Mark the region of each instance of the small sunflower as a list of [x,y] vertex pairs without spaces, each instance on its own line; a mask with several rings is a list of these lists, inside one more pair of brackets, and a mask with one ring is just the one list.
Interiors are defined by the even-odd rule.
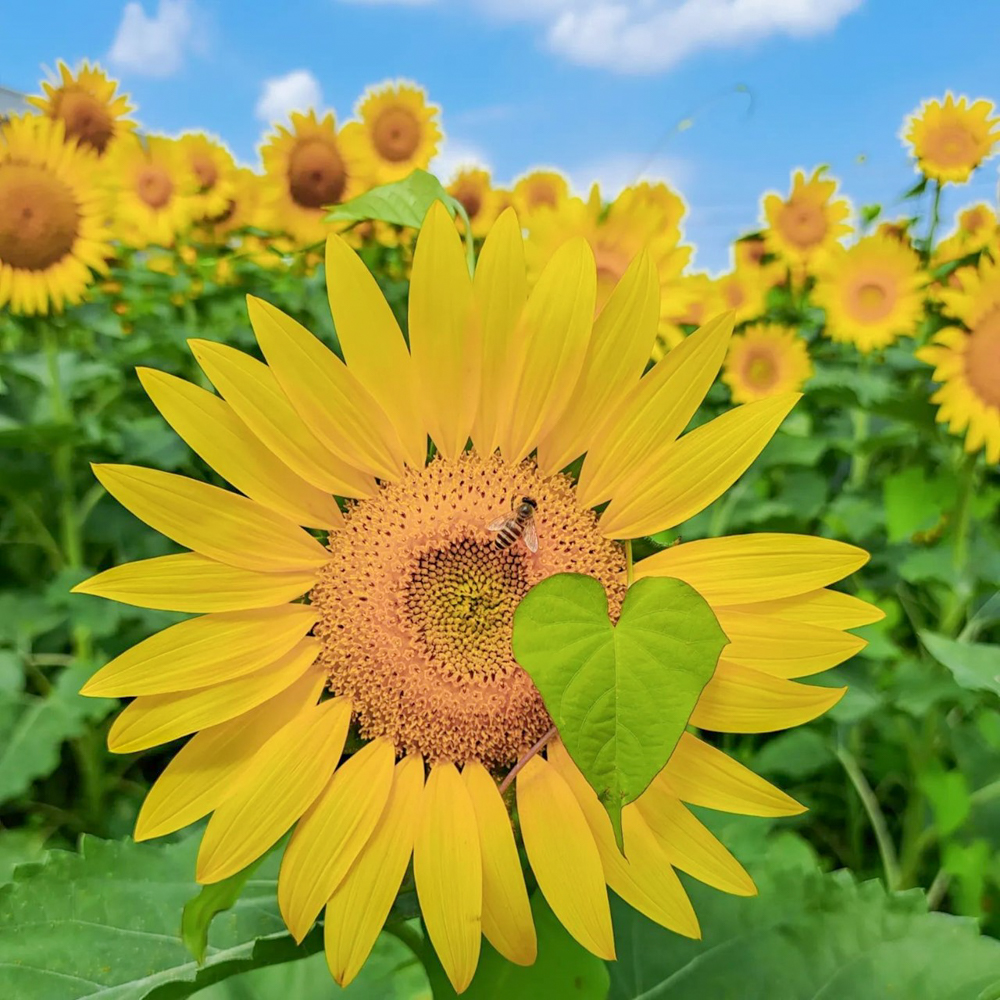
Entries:
[[[714,280],[720,307],[719,311],[732,310],[735,315],[735,323],[740,324],[760,316],[765,311],[767,292],[771,285],[764,280],[765,273],[762,267],[755,268],[738,268]],[[773,272],[766,272],[769,279]]]
[[782,393],[799,391],[813,371],[806,343],[794,329],[773,324],[764,324],[751,327],[732,337],[723,370],[722,379],[730,388],[733,401],[737,403],[748,403]]
[[964,324],[964,329],[957,326],[947,327],[936,334],[932,343],[918,350],[916,356],[934,367],[933,378],[942,385],[930,399],[939,405],[937,421],[948,423],[950,431],[955,434],[965,433],[965,448],[970,453],[983,449],[989,463],[1000,463],[1000,263],[983,258],[977,269],[963,269],[960,288],[948,288],[940,293],[944,311]]
[[565,175],[555,170],[537,169],[521,176],[515,181],[512,196],[512,203],[520,219],[526,221],[535,210],[558,209],[570,196],[569,185]]
[[825,168],[820,167],[807,179],[802,169],[794,172],[791,192],[786,198],[773,192],[763,197],[763,213],[767,228],[763,235],[769,251],[800,268],[813,263],[826,252],[837,246],[841,238],[852,231],[846,221],[850,214],[850,205],[846,199],[835,199],[837,181],[825,174]]
[[178,140],[181,156],[191,176],[192,185],[195,189],[193,211],[196,219],[202,221],[214,219],[226,213],[235,197],[237,170],[232,154],[221,141],[204,133],[197,132],[183,134]]
[[321,242],[331,229],[324,219],[332,206],[352,198],[364,189],[371,172],[371,163],[366,153],[360,126],[351,122],[338,132],[333,113],[328,111],[321,119],[311,110],[307,113],[292,112],[289,127],[279,124],[260,149],[265,171],[266,213],[271,228],[288,232],[293,240],[301,246]]
[[500,210],[498,200],[492,187],[490,173],[483,168],[467,167],[459,170],[448,185],[446,189],[451,196],[461,203],[469,218],[473,236],[482,237],[489,231],[499,214]]
[[108,167],[115,190],[117,235],[126,243],[137,248],[149,245],[172,246],[178,235],[184,233],[192,222],[196,209],[194,196],[197,190],[191,172],[187,169],[179,141],[159,136],[128,136],[115,143],[108,155]]
[[964,183],[984,160],[992,156],[1000,137],[1000,118],[994,116],[995,107],[989,100],[979,99],[971,102],[963,96],[956,99],[949,91],[943,100],[927,100],[907,120],[903,137],[910,146],[915,157],[918,170],[926,176],[942,183]]
[[966,207],[957,212],[955,230],[935,248],[935,260],[942,261],[956,259],[997,244],[998,235],[1000,231],[997,215],[988,204],[980,202]]
[[[366,264],[336,235],[327,240],[327,292],[345,362],[279,309],[250,297],[249,314],[265,362],[218,343],[192,340],[194,354],[221,397],[166,373],[142,368],[139,379],[166,420],[238,493],[173,474],[129,466],[96,466],[99,480],[123,505],[190,551],[112,568],[75,589],[128,603],[200,614],[153,636],[106,665],[85,686],[91,696],[135,696],[109,730],[109,748],[127,754],[194,733],[155,783],[137,819],[136,839],[164,836],[212,813],[199,849],[197,878],[213,884],[244,868],[295,827],[284,851],[277,891],[281,914],[299,941],[323,911],[326,957],[336,982],[347,985],[364,965],[411,862],[427,935],[456,991],[466,990],[476,970],[483,936],[512,963],[532,964],[536,941],[515,828],[540,890],[571,936],[603,959],[615,956],[607,887],[649,917],[682,935],[699,936],[699,923],[675,868],[731,894],[753,895],[752,878],[683,803],[764,817],[797,814],[802,806],[693,733],[685,734],[650,790],[622,812],[628,859],[618,852],[607,814],[557,738],[517,772],[513,797],[503,798],[498,783],[553,726],[541,698],[510,650],[514,610],[531,586],[557,572],[585,573],[602,581],[616,616],[626,590],[624,539],[676,526],[718,498],[749,466],[799,397],[791,392],[746,405],[680,436],[715,378],[728,346],[732,322],[711,322],[644,375],[658,320],[659,277],[645,252],[630,265],[595,323],[596,268],[587,242],[573,238],[557,251],[529,293],[521,232],[514,211],[505,211],[486,239],[473,279],[456,226],[438,202],[419,231],[409,295],[408,344]],[[879,619],[878,610],[827,587],[867,561],[864,551],[829,539],[764,533],[697,541],[657,553],[636,565],[635,576],[682,578],[710,601],[731,642],[691,716],[692,725],[715,731],[767,732],[808,722],[838,701],[844,690],[797,682],[847,659],[865,643],[844,630]],[[487,525],[520,494],[536,498],[539,549],[497,547]],[[558,471],[586,452],[579,480]],[[341,760],[351,726],[359,748]]]
[[440,109],[427,101],[426,92],[415,84],[405,80],[370,88],[359,101],[356,110],[375,170],[376,183],[386,183],[404,178],[416,168],[425,169],[437,152],[442,133],[438,122]]
[[49,117],[63,121],[66,137],[75,139],[90,147],[99,155],[104,154],[113,140],[134,130],[135,122],[126,117],[133,109],[126,94],[116,94],[118,83],[107,76],[100,67],[84,61],[75,73],[61,60],[58,65],[59,77],[56,81],[42,81],[44,96],[29,96],[28,101]]
[[248,227],[263,228],[262,206],[264,199],[264,178],[250,168],[237,167],[233,173],[229,189],[228,200],[221,211],[203,221],[202,226],[216,239],[221,239]]
[[63,121],[35,114],[15,117],[0,123],[0,307],[8,306],[13,313],[44,314],[78,302],[94,279],[93,271],[104,273],[112,252],[106,221],[108,202],[98,178],[99,168],[96,154],[88,147],[66,139]]
[[848,249],[840,248],[829,259],[818,279],[814,292],[815,302],[826,310],[826,335],[835,341],[852,343],[863,353],[886,347],[900,337],[914,334],[923,306],[922,290],[926,280],[917,253],[887,236],[872,235],[863,239]]

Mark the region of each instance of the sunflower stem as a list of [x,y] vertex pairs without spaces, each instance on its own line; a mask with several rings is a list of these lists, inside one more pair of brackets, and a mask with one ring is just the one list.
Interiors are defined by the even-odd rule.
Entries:
[[954,583],[946,606],[942,614],[940,628],[941,632],[949,636],[956,634],[965,615],[973,589],[967,573],[972,500],[978,477],[977,459],[975,455],[966,455],[960,471],[958,496],[954,513],[955,530],[952,556],[952,566],[954,573]]
[[933,252],[934,246],[934,240],[940,220],[940,204],[942,193],[942,183],[939,179],[935,184],[930,223],[927,238],[927,258],[929,260]]

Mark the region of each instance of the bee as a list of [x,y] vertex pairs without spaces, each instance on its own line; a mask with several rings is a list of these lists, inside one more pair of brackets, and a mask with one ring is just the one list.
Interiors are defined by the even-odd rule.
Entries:
[[487,526],[488,530],[497,533],[494,542],[495,547],[501,550],[509,549],[519,538],[523,538],[525,545],[533,553],[538,551],[538,537],[534,519],[537,503],[532,497],[521,497],[518,503],[511,499],[511,511],[496,518]]

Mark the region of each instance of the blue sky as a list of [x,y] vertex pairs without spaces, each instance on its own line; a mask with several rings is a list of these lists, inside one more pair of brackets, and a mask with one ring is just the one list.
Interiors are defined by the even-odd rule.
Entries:
[[[894,199],[915,180],[897,134],[905,115],[924,98],[952,90],[1000,100],[1000,23],[993,0],[758,0],[285,0],[281,3],[252,0],[92,0],[49,0],[44,6],[5,2],[0,35],[0,86],[35,91],[43,67],[87,57],[99,60],[119,77],[139,107],[138,119],[151,132],[204,128],[223,136],[241,159],[251,163],[264,124],[255,113],[268,82],[299,72],[283,89],[294,96],[318,87],[324,102],[345,119],[366,85],[399,76],[418,80],[441,106],[449,141],[444,166],[471,156],[487,163],[501,182],[538,163],[562,166],[580,187],[596,177],[613,189],[646,171],[672,179],[690,205],[685,232],[698,247],[697,265],[715,270],[727,267],[729,241],[757,222],[762,191],[787,188],[790,168],[829,163],[856,205],[880,201],[895,215]],[[950,192],[949,207],[996,196],[996,160],[970,185]],[[675,129],[682,119],[693,119],[692,128]]]

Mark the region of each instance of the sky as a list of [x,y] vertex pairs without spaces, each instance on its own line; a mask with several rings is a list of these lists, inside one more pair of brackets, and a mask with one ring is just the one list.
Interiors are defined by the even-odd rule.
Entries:
[[[441,110],[447,140],[436,166],[444,176],[464,161],[485,164],[500,184],[537,165],[564,169],[581,194],[597,179],[608,196],[642,176],[667,179],[688,202],[685,237],[697,246],[695,265],[717,272],[729,267],[732,239],[757,227],[763,192],[788,189],[791,169],[828,164],[855,205],[881,203],[888,218],[903,214],[899,196],[917,180],[898,134],[907,115],[925,99],[953,91],[1000,101],[998,0],[649,0],[222,0],[49,0],[43,5],[0,0],[0,86],[31,93],[58,60],[96,59],[118,78],[139,108],[138,117],[146,131],[171,133],[200,128],[222,136],[242,162],[255,164],[257,143],[273,118],[302,103],[330,107],[345,121],[367,86],[400,77],[420,82]],[[997,202],[997,158],[971,184],[948,191],[947,211],[977,199]]]

